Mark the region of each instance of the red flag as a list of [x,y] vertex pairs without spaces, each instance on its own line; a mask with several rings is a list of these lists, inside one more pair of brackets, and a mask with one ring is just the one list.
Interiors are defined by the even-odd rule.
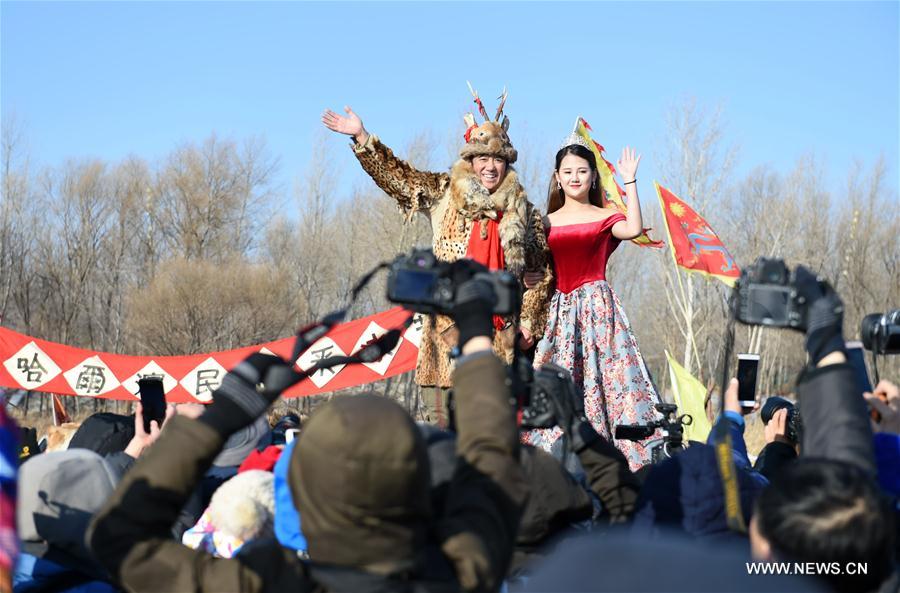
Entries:
[[733,258],[706,221],[689,206],[670,191],[655,183],[665,221],[674,260],[677,265],[691,272],[696,272],[719,279],[724,283],[732,287],[741,273]]
[[59,426],[66,422],[72,422],[58,394],[54,393],[52,394],[53,408],[54,426]]

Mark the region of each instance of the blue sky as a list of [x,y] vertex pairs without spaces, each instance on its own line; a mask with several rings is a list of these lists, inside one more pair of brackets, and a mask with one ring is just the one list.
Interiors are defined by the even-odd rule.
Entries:
[[[33,160],[53,166],[68,158],[96,157],[116,162],[129,154],[157,160],[183,141],[200,141],[212,132],[236,138],[262,134],[281,163],[277,181],[287,191],[308,164],[322,109],[353,105],[369,129],[397,148],[425,129],[441,137],[464,127],[459,116],[472,107],[464,81],[471,80],[493,113],[494,99],[505,83],[511,91],[506,110],[512,121],[511,136],[526,134],[549,169],[556,145],[568,132],[576,115],[585,116],[613,157],[627,143],[645,153],[641,174],[645,203],[658,169],[652,158],[664,141],[666,108],[690,96],[705,104],[724,106],[728,142],[739,145],[738,175],[764,163],[786,172],[800,155],[813,153],[831,167],[827,183],[841,186],[853,158],[870,166],[881,153],[887,159],[889,184],[897,189],[899,124],[898,2],[810,2],[454,3],[10,2],[0,4],[2,27],[0,109],[24,122]],[[365,182],[342,140],[333,137],[337,169],[346,185]]]

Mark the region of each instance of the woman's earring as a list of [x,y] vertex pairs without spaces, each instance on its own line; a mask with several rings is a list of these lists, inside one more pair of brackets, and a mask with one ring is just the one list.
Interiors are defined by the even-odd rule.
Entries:
[[557,182],[557,188],[558,190],[561,189],[561,186],[560,182]]
[[592,189],[596,189],[597,185],[596,177],[595,177],[592,184]]

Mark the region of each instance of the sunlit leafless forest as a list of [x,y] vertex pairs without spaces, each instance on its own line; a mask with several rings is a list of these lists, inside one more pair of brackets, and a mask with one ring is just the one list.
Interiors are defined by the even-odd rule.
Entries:
[[[189,354],[237,347],[290,335],[296,326],[341,306],[357,278],[378,262],[430,241],[430,228],[422,218],[406,224],[392,201],[369,182],[342,196],[332,155],[338,144],[322,138],[305,170],[287,173],[298,180],[291,192],[274,188],[280,162],[260,138],[205,137],[173,148],[161,160],[133,157],[117,163],[76,158],[39,169],[31,165],[26,127],[6,120],[2,140],[2,202],[0,206],[0,314],[4,326],[47,340],[114,353],[153,355]],[[761,255],[784,257],[790,266],[804,263],[832,280],[846,303],[845,336],[857,340],[863,315],[900,307],[900,224],[897,189],[884,186],[886,164],[875,153],[863,162],[842,164],[843,185],[824,185],[822,164],[812,157],[778,165],[758,164],[749,175],[738,177],[732,171],[739,154],[724,131],[726,114],[688,101],[672,107],[659,137],[670,139],[656,151],[665,172],[658,181],[692,205],[713,227],[742,267]],[[724,284],[675,271],[669,252],[627,245],[613,255],[609,277],[637,332],[642,351],[661,389],[666,390],[665,349],[707,385],[719,379],[727,294]],[[761,393],[787,393],[805,360],[800,333],[737,326],[735,350],[761,353]],[[424,130],[396,151],[420,168],[443,170],[451,164],[457,139]],[[536,153],[528,136],[514,137],[520,156],[518,168],[535,203],[544,206],[551,156]],[[640,188],[645,224],[665,239],[652,179],[642,179]],[[382,283],[376,280],[352,307],[354,318],[387,308]],[[410,377],[399,377],[380,387],[414,407],[416,396]],[[898,356],[878,363],[883,376],[898,377]]]

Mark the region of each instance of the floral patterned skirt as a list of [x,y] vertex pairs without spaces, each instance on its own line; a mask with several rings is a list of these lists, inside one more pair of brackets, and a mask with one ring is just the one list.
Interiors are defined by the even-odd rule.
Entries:
[[[588,283],[569,293],[556,292],[551,299],[548,321],[543,337],[537,347],[534,363],[536,368],[550,361],[572,372],[577,391],[584,394],[585,413],[598,433],[612,442],[625,456],[633,471],[650,462],[650,451],[640,442],[612,439],[617,424],[643,424],[659,417],[653,407],[660,399],[638,348],[634,333],[618,299],[606,280]],[[563,432],[557,427],[523,432],[522,442],[549,450]]]

